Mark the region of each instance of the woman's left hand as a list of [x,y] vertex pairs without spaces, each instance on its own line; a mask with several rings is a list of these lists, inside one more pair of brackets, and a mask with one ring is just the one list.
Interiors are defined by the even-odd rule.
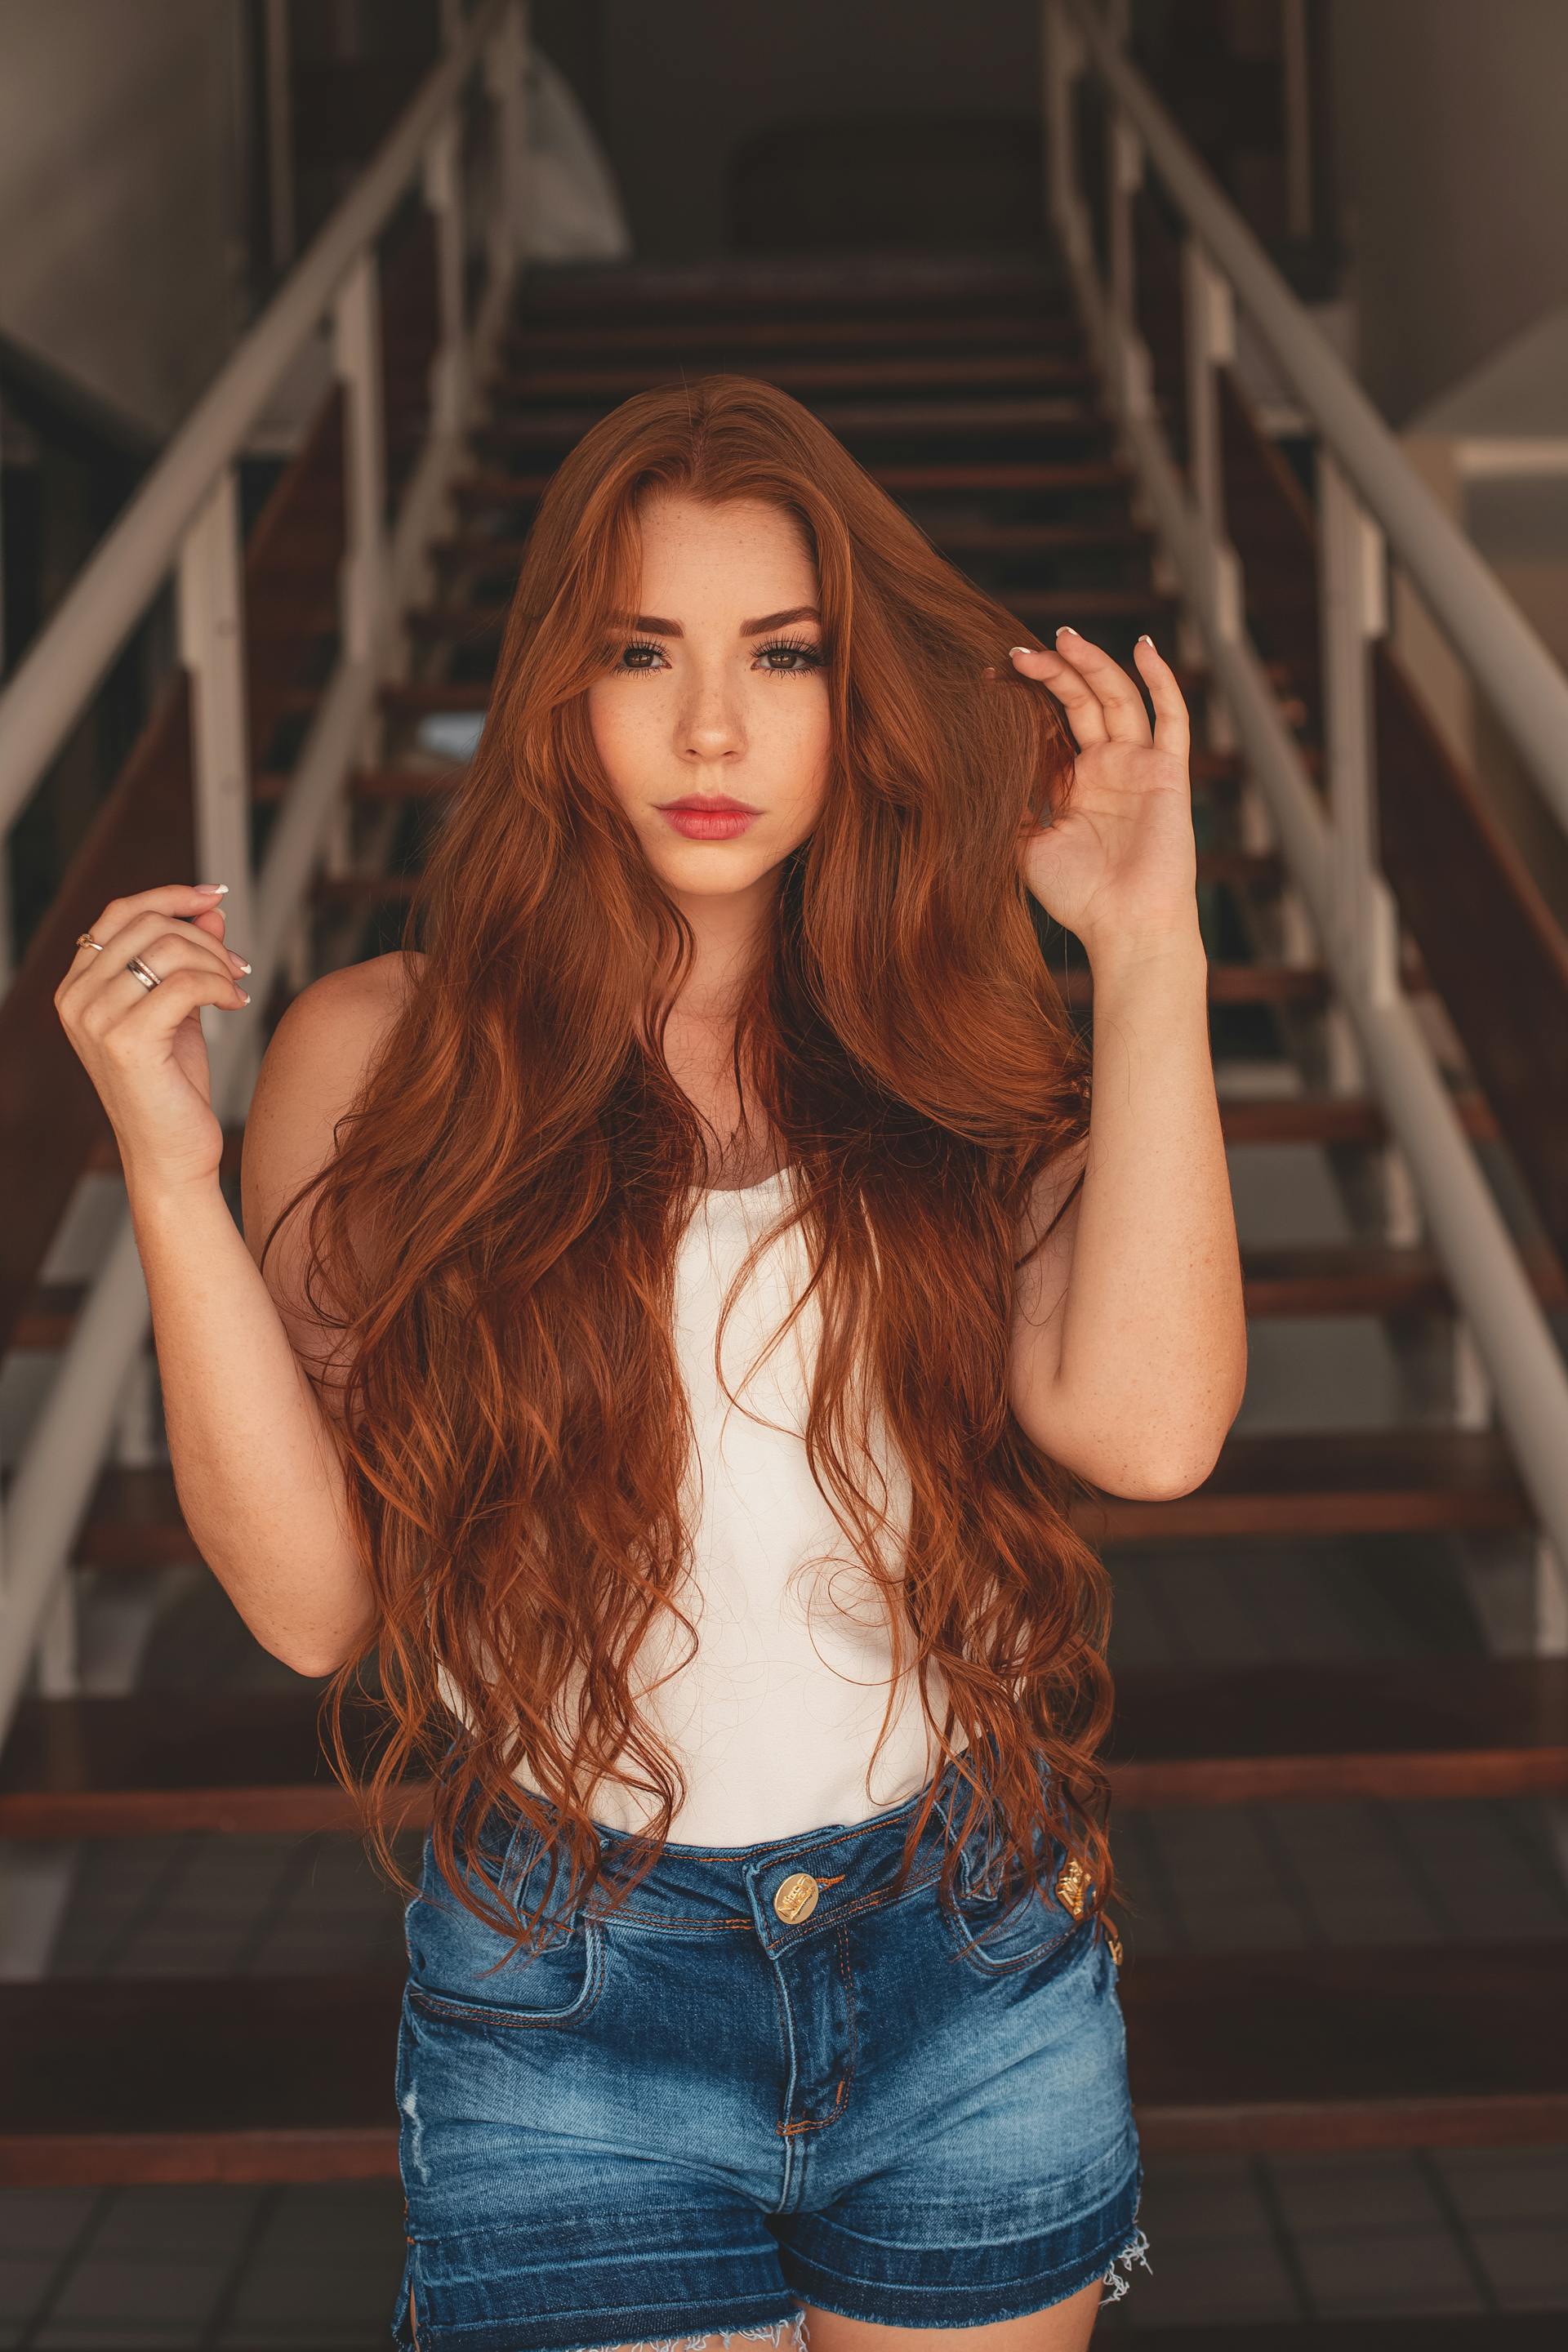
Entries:
[[1197,937],[1196,857],[1191,811],[1188,713],[1173,673],[1148,638],[1141,638],[1133,653],[1154,708],[1152,732],[1139,687],[1104,650],[1075,631],[1063,630],[1056,651],[1013,648],[1014,668],[1048,687],[1063,705],[1079,749],[1066,804],[1052,823],[1026,825],[1021,836],[1021,869],[1027,887],[1051,918],[1077,936],[1091,957],[1105,947],[1160,947]]

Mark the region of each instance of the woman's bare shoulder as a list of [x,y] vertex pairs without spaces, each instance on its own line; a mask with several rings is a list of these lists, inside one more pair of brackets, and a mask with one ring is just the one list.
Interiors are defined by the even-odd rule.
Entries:
[[241,1170],[242,1217],[246,1235],[255,1247],[289,1193],[324,1164],[335,1148],[335,1126],[353,1101],[388,1031],[398,1017],[423,958],[395,950],[325,972],[293,997],[272,1033],[261,1063],[246,1118]]

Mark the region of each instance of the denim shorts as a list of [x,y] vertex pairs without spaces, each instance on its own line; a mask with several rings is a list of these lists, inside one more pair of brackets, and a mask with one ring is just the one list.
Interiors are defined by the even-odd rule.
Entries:
[[[803,2341],[804,2305],[902,2326],[960,2326],[1029,2314],[1100,2281],[1114,2299],[1147,2245],[1136,2221],[1142,2179],[1111,1946],[1091,1915],[1077,1919],[1054,1893],[1059,1847],[998,1935],[977,1939],[1000,1907],[981,1874],[984,1828],[966,1839],[951,1904],[937,1886],[950,1807],[960,1822],[971,1800],[949,1761],[901,1894],[891,1887],[918,1796],[868,1821],[735,1848],[666,1844],[649,1874],[613,1910],[603,1888],[496,1969],[510,1945],[454,1899],[426,1845],[420,1891],[405,1911],[408,1962],[395,2068],[407,2254],[391,2331],[400,2352],[565,2352],[723,2335]],[[500,1806],[480,1812],[469,1793],[458,1851],[468,1873],[478,1840],[492,1879],[522,1908],[543,1899],[550,1859],[539,1833]]]

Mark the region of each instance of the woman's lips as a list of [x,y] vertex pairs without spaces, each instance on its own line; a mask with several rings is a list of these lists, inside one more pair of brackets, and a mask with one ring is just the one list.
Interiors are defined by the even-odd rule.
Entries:
[[739,835],[755,821],[761,811],[725,798],[712,800],[693,799],[660,804],[660,812],[674,829],[689,838],[700,840],[724,840]]

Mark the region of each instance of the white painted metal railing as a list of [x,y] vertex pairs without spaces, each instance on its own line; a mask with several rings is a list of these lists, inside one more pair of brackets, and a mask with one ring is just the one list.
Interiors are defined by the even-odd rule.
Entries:
[[[1122,49],[1125,11],[1083,0],[1042,0],[1049,212],[1127,448],[1183,600],[1184,633],[1207,663],[1223,712],[1265,801],[1294,887],[1310,915],[1364,1068],[1410,1175],[1545,1535],[1537,1569],[1535,1646],[1568,1650],[1568,1369],[1398,975],[1394,901],[1377,864],[1371,648],[1386,629],[1386,565],[1396,561],[1426,603],[1513,741],[1549,808],[1568,826],[1568,679],[1492,572],[1413,469],[1397,441]],[[1241,562],[1226,533],[1221,476],[1218,371],[1234,359],[1238,308],[1294,392],[1317,441],[1327,813],[1245,627]],[[1181,221],[1191,489],[1177,468],[1154,404],[1152,363],[1135,313],[1133,203],[1145,176],[1154,177]],[[1074,136],[1074,85],[1087,74],[1098,84],[1107,131],[1107,273],[1101,278]]]
[[[479,378],[505,319],[524,244],[528,0],[481,0],[384,144],[238,347],[54,615],[0,699],[0,848],[123,645],[172,572],[177,582],[181,656],[191,671],[197,877],[227,880],[228,930],[252,961],[251,996],[262,1003],[293,947],[315,872],[342,834],[351,770],[377,749],[379,687],[404,667],[400,616],[417,589]],[[241,539],[235,469],[247,436],[279,385],[326,329],[345,404],[346,552],[341,573],[341,655],[305,740],[258,874],[251,874]],[[108,1248],[16,1464],[0,1521],[0,1738],[4,1736],[41,1639],[68,1604],[71,1547],[145,1353],[151,1318],[128,1212]],[[435,214],[440,328],[432,373],[432,431],[403,490],[392,544],[386,544],[378,240],[413,187]],[[478,317],[466,317],[461,105],[476,66],[495,111],[498,197],[486,228],[489,275]],[[215,1108],[227,1123],[242,1116],[255,1077],[254,1031],[205,1017]],[[68,1642],[55,1641],[59,1687],[69,1684]]]

